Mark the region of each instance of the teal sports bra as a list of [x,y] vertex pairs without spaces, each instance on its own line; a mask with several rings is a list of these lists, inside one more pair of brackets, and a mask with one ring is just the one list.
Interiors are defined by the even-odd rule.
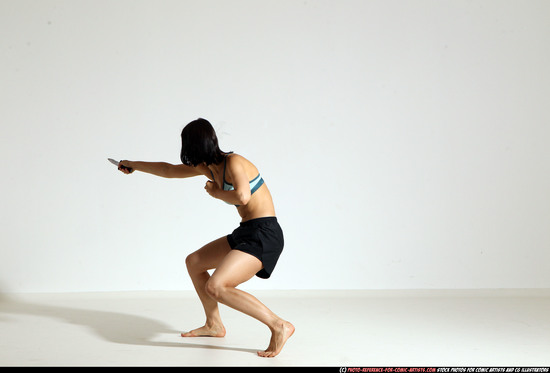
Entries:
[[[261,187],[264,183],[264,181],[259,172],[258,174],[255,178],[250,181],[249,182],[250,189],[251,191],[251,195]],[[227,156],[227,154],[224,159],[223,181],[223,190],[226,191],[230,191],[234,190],[234,186],[226,181],[225,176]],[[212,172],[211,171],[212,177],[214,181],[214,177]],[[235,205],[236,207],[241,206],[239,205]],[[229,205],[230,203],[225,202]]]

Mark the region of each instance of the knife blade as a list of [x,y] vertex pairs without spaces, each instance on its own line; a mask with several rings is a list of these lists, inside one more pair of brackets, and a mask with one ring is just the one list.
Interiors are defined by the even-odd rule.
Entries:
[[109,161],[113,164],[117,166],[119,165],[119,162],[111,158],[108,158]]

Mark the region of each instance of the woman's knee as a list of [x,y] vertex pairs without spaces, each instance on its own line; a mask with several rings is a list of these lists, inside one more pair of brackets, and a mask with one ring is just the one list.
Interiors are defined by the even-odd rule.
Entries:
[[188,255],[185,260],[186,266],[188,270],[189,273],[193,273],[199,271],[200,264],[200,260],[199,256],[196,252]]
[[226,289],[226,286],[218,281],[213,277],[212,277],[206,282],[205,286],[205,290],[208,295],[213,299],[217,301],[221,300],[223,297],[224,293]]

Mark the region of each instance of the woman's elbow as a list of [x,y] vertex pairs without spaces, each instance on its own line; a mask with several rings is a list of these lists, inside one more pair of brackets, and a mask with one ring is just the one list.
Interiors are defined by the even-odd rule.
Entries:
[[246,193],[247,192],[242,192],[238,194],[239,204],[240,205],[247,205],[249,202],[251,198],[251,194],[250,192]]

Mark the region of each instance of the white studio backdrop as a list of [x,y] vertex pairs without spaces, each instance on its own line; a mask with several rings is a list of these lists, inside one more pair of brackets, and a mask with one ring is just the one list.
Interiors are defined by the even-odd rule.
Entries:
[[187,255],[211,240],[230,233],[240,221],[234,208],[209,197],[203,189],[205,179],[167,180],[144,174],[122,175],[106,158],[179,162],[181,128],[198,116],[211,120],[218,133],[222,150],[241,153],[256,163],[271,190],[286,240],[285,249],[271,280],[254,279],[244,286],[259,289],[550,288],[550,151],[550,1],[234,0],[66,0],[0,0],[1,239],[0,254],[0,291],[21,292],[120,291],[131,290],[192,290],[184,262]]

